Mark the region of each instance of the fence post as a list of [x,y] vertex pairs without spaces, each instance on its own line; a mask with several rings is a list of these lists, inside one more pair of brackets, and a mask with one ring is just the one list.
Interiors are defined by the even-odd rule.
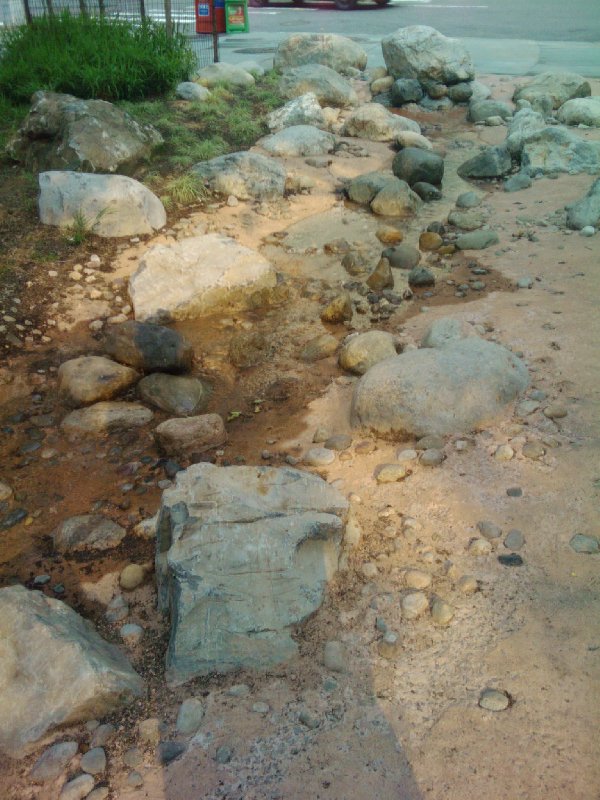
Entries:
[[139,0],[140,10],[140,15],[142,22],[145,21],[146,17],[145,0]]
[[79,4],[81,15],[86,16],[87,14],[87,9],[86,5],[85,0],[79,0]]
[[23,0],[24,11],[27,25],[31,25],[32,23],[32,16],[30,7],[29,2],[29,0]]
[[53,0],[46,0],[46,4],[48,11],[49,15],[52,16],[54,15]]
[[171,38],[173,33],[172,8],[171,0],[164,0],[165,24],[168,37]]
[[208,0],[211,6],[212,22],[213,54],[213,58],[215,64],[219,62],[219,37],[217,25],[216,12],[216,5],[215,0]]

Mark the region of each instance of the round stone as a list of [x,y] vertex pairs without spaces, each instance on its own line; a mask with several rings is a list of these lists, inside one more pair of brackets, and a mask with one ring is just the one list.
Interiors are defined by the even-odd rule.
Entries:
[[507,461],[511,460],[514,456],[514,451],[512,447],[508,444],[499,445],[494,454],[494,457],[499,461]]
[[143,778],[141,774],[137,771],[133,771],[128,775],[127,782],[131,787],[138,788],[143,785]]
[[121,571],[119,579],[120,586],[124,589],[129,591],[133,590],[142,584],[145,576],[145,572],[144,567],[138,564],[129,564]]
[[398,635],[391,631],[387,631],[378,643],[378,652],[380,656],[386,659],[391,659],[396,656],[400,648],[400,644]]
[[422,570],[414,569],[410,569],[405,572],[404,578],[405,583],[408,588],[420,590],[428,588],[432,582],[432,576],[428,573]]
[[378,483],[388,483],[397,482],[404,479],[408,475],[406,467],[402,464],[385,464],[377,466],[375,473],[375,476]]
[[376,235],[380,242],[384,244],[397,244],[403,241],[403,232],[394,227],[389,225],[379,226],[376,232]]
[[141,764],[143,759],[143,755],[140,749],[136,747],[132,747],[126,751],[123,755],[123,761],[125,765],[132,769],[137,768]]
[[519,550],[523,547],[525,543],[525,539],[521,531],[513,528],[507,535],[504,541],[504,545],[507,549],[515,551]]
[[8,500],[12,497],[13,492],[11,487],[7,483],[0,481],[0,502],[4,502]]
[[492,546],[490,542],[486,539],[480,538],[474,538],[470,543],[468,547],[468,553],[473,556],[484,556],[489,555],[492,551]]
[[439,234],[434,232],[427,231],[422,233],[419,238],[419,249],[422,251],[436,251],[443,245],[443,239]]
[[270,706],[265,702],[257,701],[252,706],[252,711],[259,714],[264,715],[270,712]]
[[91,749],[81,757],[80,766],[82,771],[92,775],[98,775],[104,773],[106,766],[106,755],[104,749],[101,747],[96,747]]
[[436,598],[433,602],[431,608],[431,615],[433,620],[436,625],[443,626],[447,626],[454,616],[455,612],[452,606],[440,598]]
[[352,444],[352,437],[346,434],[338,434],[330,437],[325,441],[324,448],[335,451],[343,451],[348,449]]
[[522,447],[522,455],[527,458],[534,460],[538,460],[545,455],[545,449],[541,443],[536,441],[528,442]]
[[464,594],[468,595],[476,593],[479,589],[479,584],[477,580],[474,576],[470,575],[464,575],[458,580],[457,585],[458,589]]
[[422,616],[429,608],[429,601],[427,596],[424,592],[416,591],[408,594],[403,597],[401,603],[402,613],[405,619],[410,620],[414,620]]
[[400,462],[408,462],[413,461],[417,459],[418,455],[417,451],[413,449],[407,449],[398,451],[396,455],[396,459]]
[[419,462],[422,466],[433,467],[441,465],[445,459],[445,455],[443,451],[438,449],[427,449],[422,454]]
[[184,734],[193,734],[197,732],[200,726],[205,713],[205,709],[203,703],[195,697],[184,699],[180,706],[176,722],[176,729],[178,733]]
[[423,451],[431,449],[438,450],[443,450],[445,443],[443,438],[439,436],[435,435],[430,435],[422,437],[418,442],[415,449],[419,451]]
[[544,409],[544,414],[547,418],[552,419],[560,419],[566,417],[568,413],[566,408],[562,405],[558,404],[552,404]]
[[310,466],[316,466],[314,467],[329,465],[335,460],[335,451],[322,447],[324,448],[311,448],[304,456],[304,463]]
[[507,694],[503,691],[492,689],[485,689],[481,694],[479,700],[479,706],[484,709],[495,712],[499,712],[507,709],[510,704],[510,700]]
[[479,521],[477,524],[477,528],[484,538],[489,540],[493,540],[501,537],[502,533],[502,529],[497,525],[490,521]]

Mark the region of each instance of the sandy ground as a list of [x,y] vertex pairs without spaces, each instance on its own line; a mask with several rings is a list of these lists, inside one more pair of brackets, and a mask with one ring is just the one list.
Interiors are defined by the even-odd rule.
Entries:
[[[577,555],[568,545],[574,533],[598,534],[599,453],[600,248],[598,242],[552,225],[549,217],[589,189],[590,175],[537,180],[530,189],[509,195],[496,185],[478,185],[501,244],[472,256],[490,271],[488,290],[459,301],[443,284],[461,270],[461,259],[426,257],[438,277],[439,295],[415,298],[379,324],[355,317],[355,328],[379,327],[394,332],[404,344],[416,343],[434,319],[450,315],[487,328],[487,336],[523,354],[535,388],[548,394],[538,410],[523,418],[516,411],[492,428],[447,441],[445,463],[431,470],[417,465],[403,483],[378,485],[373,470],[410,444],[374,440],[371,454],[348,451],[320,473],[349,496],[364,535],[339,575],[323,608],[297,632],[299,657],[270,674],[215,677],[169,691],[160,679],[165,623],[156,617],[151,583],[132,594],[133,621],[143,621],[148,638],[130,657],[151,684],[148,699],[114,718],[118,733],[107,746],[109,765],[103,781],[118,800],[290,799],[469,800],[485,796],[493,800],[598,800],[600,793],[598,726],[600,722],[600,556]],[[243,204],[189,216],[179,230],[218,229],[269,256],[289,286],[289,300],[265,312],[238,312],[180,326],[201,354],[195,370],[216,380],[213,409],[224,414],[243,405],[243,415],[229,424],[230,439],[218,462],[266,463],[260,453],[268,448],[272,464],[308,449],[316,427],[349,433],[348,411],[354,379],[342,374],[333,358],[307,365],[298,360],[298,348],[320,331],[319,308],[348,278],[337,256],[324,254],[323,245],[341,237],[364,246],[376,257],[381,247],[374,235],[382,221],[347,205],[336,194],[341,179],[389,165],[394,154],[387,145],[364,143],[368,158],[333,158],[329,168],[316,170],[293,158],[285,166],[315,179],[315,190],[266,209]],[[2,583],[55,568],[67,588],[67,601],[95,620],[105,636],[116,639],[116,632],[102,620],[102,607],[114,590],[118,570],[130,560],[152,559],[152,544],[131,536],[127,548],[90,563],[53,563],[45,536],[62,517],[87,511],[98,498],[109,498],[113,517],[130,526],[155,512],[160,494],[154,481],[140,500],[123,509],[108,441],[82,448],[51,433],[52,444],[60,453],[58,468],[44,481],[45,465],[34,459],[17,470],[18,455],[5,446],[0,477],[28,491],[45,513],[28,530],[7,531],[0,566]],[[464,185],[453,170],[482,144],[501,141],[505,128],[471,127],[461,112],[451,118],[425,116],[437,149],[447,157],[443,201],[427,205],[417,219],[398,224],[413,244],[429,222],[444,219]],[[18,386],[31,391],[35,364],[57,364],[72,354],[102,351],[84,323],[56,338],[51,352],[29,351],[13,359],[8,368],[24,377],[4,386],[6,413],[28,406]],[[143,751],[141,787],[131,787],[122,754],[137,742],[136,722],[151,715],[166,721],[170,737],[186,742],[186,753],[167,767],[159,766],[150,748]],[[428,615],[411,623],[400,616],[405,570],[414,566],[431,574],[430,597],[441,597],[456,609],[448,627],[436,627]],[[518,528],[525,536],[522,567],[503,567],[496,556],[507,552],[500,539],[491,555],[475,557],[466,552],[479,520],[493,520],[506,532]],[[266,333],[273,357],[241,373],[226,358],[231,335],[241,330]],[[22,761],[3,764],[3,797],[20,799],[56,797],[61,786],[34,788],[26,778],[35,754]],[[192,695],[205,700],[206,715],[194,739],[173,734],[178,702]],[[324,643],[341,639],[347,650],[346,671],[332,676],[321,663]],[[393,660],[378,656],[378,617],[400,635],[400,650]],[[122,248],[109,279],[127,278],[148,241]],[[502,689],[510,696],[510,708],[496,714],[477,705],[484,688]],[[123,443],[122,461],[155,451],[149,433]],[[75,321],[93,317],[88,304],[70,295],[66,316]],[[36,379],[57,418],[61,412],[50,375]],[[541,411],[553,400],[566,405],[568,416],[553,423]],[[524,443],[542,441],[546,453],[537,461],[522,456]],[[461,575],[475,575],[480,590],[465,596],[456,585]],[[80,726],[52,736],[53,741],[75,735],[85,751],[90,735]],[[506,80],[487,76],[497,98],[507,97],[513,88]],[[493,458],[497,445],[510,443],[516,456],[505,463]],[[515,279],[527,275],[535,279],[533,289],[513,291]],[[223,765],[214,758],[219,745],[231,747],[232,759]],[[250,689],[244,696],[230,696],[228,688],[244,682]],[[302,710],[316,720],[314,729],[298,721]],[[258,701],[269,705],[266,714],[251,710]],[[522,487],[522,497],[507,496],[507,488]],[[365,563],[377,566],[373,577],[365,578]],[[279,403],[272,387],[285,387]],[[346,331],[341,327],[330,330],[341,339]]]

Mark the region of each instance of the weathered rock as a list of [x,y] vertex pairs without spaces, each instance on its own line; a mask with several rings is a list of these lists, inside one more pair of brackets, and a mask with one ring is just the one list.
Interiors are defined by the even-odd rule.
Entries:
[[119,584],[121,588],[127,591],[132,591],[140,586],[145,579],[146,571],[143,565],[132,563],[124,567],[119,576]]
[[488,215],[483,209],[465,209],[467,210],[456,209],[448,214],[448,223],[462,230],[469,231],[476,230],[482,227],[488,219]]
[[246,668],[266,668],[290,659],[298,650],[290,629],[319,608],[327,581],[336,571],[348,504],[344,497],[317,476],[290,468],[250,467],[220,467],[200,463],[178,474],[175,488],[164,491],[157,528],[157,572],[160,607],[171,616],[171,636],[167,653],[167,679],[177,684],[195,676]]
[[158,244],[149,248],[142,257],[136,271],[129,280],[129,292],[137,320],[153,321],[164,317],[177,320],[195,318],[221,305],[248,301],[248,290],[273,287],[277,280],[272,264],[257,252],[241,245],[234,239],[216,234],[209,234],[202,236],[188,237],[169,245]]
[[61,790],[58,800],[82,800],[89,795],[94,786],[95,781],[91,775],[80,775],[65,783]]
[[590,96],[591,90],[589,82],[581,76],[571,72],[545,72],[536,76],[526,84],[516,89],[513,95],[513,101],[527,100],[535,110],[546,111],[547,109],[543,98],[550,98],[550,109],[557,109],[570,99]]
[[433,28],[426,26],[409,26],[400,29],[382,39],[383,56],[389,73],[396,78],[412,78],[420,81],[429,80],[449,85],[472,80],[474,76],[474,67],[470,56],[462,44],[455,40],[446,37]]
[[448,87],[447,96],[455,103],[466,103],[473,98],[473,83],[469,81],[470,82],[462,82]]
[[103,774],[106,768],[106,753],[102,747],[96,747],[89,750],[82,756],[80,766],[83,771],[91,775],[96,775]]
[[0,686],[0,706],[3,722],[0,728],[0,750],[14,757],[21,757],[32,743],[55,727],[106,715],[143,693],[143,682],[117,647],[104,641],[90,624],[65,604],[34,591],[30,592],[20,585],[0,589],[0,640],[2,679]]
[[293,99],[289,101],[283,106],[270,113],[267,117],[267,124],[270,130],[274,132],[291,126],[302,125],[312,125],[319,128],[326,126],[325,117],[315,94],[310,92]]
[[336,457],[334,451],[325,447],[316,447],[308,450],[303,457],[303,461],[307,466],[318,467],[326,466],[334,462]]
[[527,171],[530,175],[562,173],[575,174],[585,172],[592,174],[600,173],[600,142],[585,141],[567,129],[560,127],[548,127],[529,136],[523,145],[521,157],[521,165],[523,170]]
[[390,463],[386,464],[382,464],[377,466],[375,470],[374,476],[377,482],[381,484],[398,482],[405,479],[409,473],[405,464],[395,463]]
[[141,400],[171,414],[179,416],[193,416],[199,414],[205,410],[209,402],[211,390],[207,384],[197,378],[185,376],[177,376],[160,373],[154,373],[142,379],[136,387]]
[[332,134],[310,125],[292,125],[261,139],[256,143],[269,153],[279,157],[319,155],[332,152],[335,146],[335,138]]
[[478,704],[481,708],[495,712],[503,711],[511,704],[506,692],[488,688],[481,693]]
[[269,337],[264,333],[260,331],[252,331],[248,332],[242,332],[235,334],[230,341],[228,354],[230,360],[233,365],[241,369],[246,369],[261,363],[265,361],[269,356],[271,349]]
[[207,414],[191,417],[170,419],[158,425],[154,432],[155,439],[160,450],[168,456],[177,457],[185,457],[203,453],[210,449],[221,445],[227,440],[227,436],[222,418],[217,414]]
[[350,200],[359,204],[365,205],[370,203],[376,195],[390,183],[394,181],[394,177],[391,173],[375,171],[363,174],[349,181],[346,187],[346,191]]
[[289,36],[279,43],[273,61],[274,68],[283,72],[291,68],[307,65],[320,64],[332,69],[339,73],[348,73],[352,74],[354,70],[364,70],[367,63],[367,55],[364,49],[351,39],[336,34],[326,33],[298,33]]
[[412,186],[418,182],[424,182],[435,185],[440,185],[442,181],[444,172],[444,161],[438,154],[420,148],[406,147],[396,154],[393,160],[392,169],[394,175]]
[[4,502],[10,499],[13,495],[13,491],[11,487],[6,483],[0,480],[0,503]]
[[461,250],[479,250],[484,249],[499,242],[498,234],[494,231],[488,230],[479,230],[459,235],[456,240],[456,247]]
[[183,701],[179,709],[176,722],[176,729],[178,733],[186,735],[193,734],[197,732],[204,717],[205,711],[204,705],[199,699],[191,697]]
[[211,92],[204,86],[192,81],[185,81],[177,84],[175,91],[177,97],[184,100],[192,102],[202,102],[211,96]]
[[300,354],[300,358],[306,362],[314,362],[332,356],[336,351],[338,346],[338,342],[337,338],[330,334],[325,333],[312,339],[305,345]]
[[120,175],[104,175],[67,171],[41,172],[38,179],[40,191],[38,201],[40,221],[44,224],[67,228],[83,217],[90,232],[102,237],[109,238],[150,234],[164,227],[166,220],[166,213],[161,200],[142,184],[131,178]]
[[384,244],[389,244],[394,245],[403,241],[403,232],[394,226],[390,225],[380,225],[376,232],[377,239]]
[[508,404],[524,391],[530,381],[526,368],[512,353],[499,345],[474,337],[450,343],[442,348],[426,348],[405,352],[375,365],[360,380],[356,386],[352,403],[351,420],[354,427],[364,427],[385,435],[415,435],[463,433],[478,429],[504,413]]
[[343,292],[332,300],[321,313],[321,320],[326,323],[333,324],[340,324],[345,321],[351,321],[353,314],[353,308],[351,298],[347,292]]
[[351,112],[344,124],[342,131],[342,136],[357,137],[373,141],[394,141],[401,132],[407,131],[420,135],[420,128],[419,124],[407,118],[390,113],[385,107],[378,103],[368,103],[360,106]]
[[523,172],[520,172],[506,179],[503,187],[505,192],[514,192],[523,190],[531,187],[532,183],[531,177],[527,174]]
[[469,326],[461,320],[449,317],[444,317],[434,321],[422,338],[421,343],[421,347],[428,348],[439,348],[468,337],[470,334]]
[[506,103],[496,100],[487,99],[485,100],[472,100],[469,105],[468,115],[468,119],[473,122],[482,122],[489,118],[498,116],[505,120],[509,119],[512,115],[512,108]]
[[504,145],[510,154],[515,158],[519,158],[525,141],[533,134],[542,130],[547,126],[543,114],[527,108],[518,111],[509,122],[507,136]]
[[220,156],[208,161],[198,163],[192,168],[192,172],[203,180],[213,193],[225,197],[233,196],[240,200],[270,200],[282,197],[285,191],[286,173],[282,166],[276,160],[257,153],[243,151]]
[[585,125],[591,127],[600,127],[600,97],[594,96],[569,100],[562,105],[558,111],[557,116],[562,123],[569,125]]
[[308,64],[287,70],[280,79],[279,87],[282,94],[289,99],[311,92],[315,95],[322,106],[344,107],[356,105],[357,101],[356,93],[348,81],[343,78],[334,70],[326,66],[315,64]]
[[415,591],[409,593],[403,597],[401,601],[402,615],[405,620],[415,620],[422,616],[425,612],[429,610],[429,601],[426,594],[420,591]]
[[378,292],[386,288],[394,288],[394,279],[388,259],[381,258],[374,270],[369,276],[366,281],[367,286],[373,291]]
[[112,402],[99,402],[85,408],[72,411],[61,421],[61,429],[68,435],[100,435],[117,431],[145,425],[152,419],[153,413],[148,409],[138,403],[120,402],[116,401]]
[[252,74],[251,74],[240,66],[225,62],[218,62],[206,66],[200,69],[195,79],[199,83],[204,86],[211,88],[221,84],[228,84],[232,86],[243,87],[249,87],[255,85],[255,80]]
[[465,178],[488,178],[501,177],[509,173],[512,168],[512,160],[510,154],[506,148],[502,146],[487,147],[475,156],[462,164],[457,171],[460,177]]
[[408,184],[404,181],[395,177],[391,177],[381,190],[376,194],[370,204],[371,209],[375,214],[383,216],[404,217],[411,216],[421,207],[422,203],[420,197],[416,193],[412,191]]
[[374,97],[379,94],[384,94],[389,92],[394,82],[393,77],[387,75],[374,79],[370,85],[371,94]]
[[421,101],[424,93],[419,80],[412,78],[399,78],[393,82],[391,90],[392,105],[399,106],[410,103],[417,103]]
[[412,189],[424,202],[430,202],[442,199],[442,193],[439,188],[423,181],[419,181],[413,184]]
[[572,229],[576,230],[580,230],[588,226],[598,227],[600,224],[600,179],[596,179],[593,183],[588,192],[583,198],[566,206],[567,216],[567,226]]
[[46,783],[54,780],[64,773],[69,763],[78,751],[78,743],[75,741],[65,741],[53,745],[44,751],[36,761],[29,775],[30,780],[36,783]]
[[403,243],[394,247],[383,249],[382,256],[389,260],[391,268],[407,270],[411,270],[418,265],[421,257],[419,250],[411,245]]
[[122,323],[110,326],[103,344],[104,350],[115,360],[147,373],[158,372],[176,373],[188,371],[191,367],[193,358],[193,350],[191,344],[178,332],[164,326],[128,320]]
[[93,550],[100,551],[116,547],[122,542],[126,535],[126,530],[110,519],[98,514],[80,515],[68,518],[59,524],[53,535],[54,548],[59,552],[64,553]]
[[473,191],[469,191],[463,193],[459,195],[456,201],[456,207],[463,209],[469,209],[474,208],[480,205],[482,201],[482,197]]
[[344,673],[348,671],[348,657],[345,646],[341,641],[331,640],[325,643],[323,658],[323,663],[325,668],[333,672]]
[[372,330],[349,337],[343,344],[339,357],[339,366],[355,374],[362,375],[376,363],[397,354],[392,334],[382,331]]
[[438,233],[431,231],[425,231],[420,234],[419,239],[419,249],[424,252],[434,252],[440,248],[443,244],[443,239]]
[[569,543],[572,549],[576,552],[582,554],[596,554],[600,553],[600,540],[596,537],[583,534],[575,534],[571,539]]
[[84,356],[64,362],[58,369],[58,390],[62,394],[69,404],[77,406],[93,403],[102,400],[109,400],[126,390],[136,383],[140,376],[135,370],[100,356]]
[[426,287],[435,285],[435,275],[429,270],[422,266],[417,266],[410,271],[407,279],[410,287]]
[[141,163],[148,160],[152,152],[163,140],[158,131],[149,125],[141,125],[125,112],[112,104],[101,100],[82,100],[70,95],[39,91],[33,95],[31,109],[16,137],[9,144],[7,150],[12,158],[37,171],[50,170],[70,170],[105,173],[130,173]]
[[433,621],[436,625],[443,626],[448,625],[455,615],[455,611],[452,606],[440,598],[435,598],[431,605],[431,616]]

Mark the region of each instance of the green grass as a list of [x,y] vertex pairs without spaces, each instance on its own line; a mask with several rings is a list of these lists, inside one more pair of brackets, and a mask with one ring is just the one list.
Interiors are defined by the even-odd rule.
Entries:
[[195,58],[184,36],[176,32],[168,38],[165,27],[150,20],[139,24],[102,17],[74,16],[65,11],[61,14],[35,18],[31,26],[25,25],[3,33],[0,42],[0,96],[15,103],[26,102],[35,91],[42,89],[72,94],[78,97],[111,100],[138,100],[163,94],[173,89],[177,82],[188,78],[194,69]]

